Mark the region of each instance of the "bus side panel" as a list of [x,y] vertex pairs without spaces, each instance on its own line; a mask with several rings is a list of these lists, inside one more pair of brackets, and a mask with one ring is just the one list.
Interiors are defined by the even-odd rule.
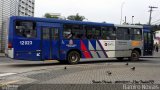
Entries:
[[138,49],[141,51],[141,55],[143,55],[143,48],[142,50],[143,46],[143,42],[139,40],[132,40],[131,43],[131,50]]
[[60,56],[60,60],[64,60],[67,59],[67,53],[71,50],[79,50],[81,53],[82,59],[98,58],[102,58],[115,57],[115,40],[62,40],[61,43]]
[[97,41],[95,40],[88,40],[88,48],[93,58],[100,58],[99,52],[97,51],[95,50],[97,50],[96,45],[97,45]]
[[38,39],[15,39],[14,45],[15,49],[14,47],[15,51],[14,56],[16,59],[29,60],[41,60],[40,44],[40,40]]
[[115,57],[130,57],[131,55],[131,41],[129,40],[116,40],[115,45],[116,45],[115,48],[116,52],[115,53]]
[[[78,50],[82,53],[80,47],[80,40],[75,40],[69,39],[71,40],[67,39],[69,40],[65,39],[62,39],[64,40],[61,40],[60,53],[59,61],[60,60],[66,60],[67,58],[67,53],[72,50]],[[84,57],[82,54],[82,58]]]
[[115,40],[100,40],[101,44],[103,47],[105,51],[108,58],[115,57],[115,52],[116,54],[115,47],[116,49],[115,44]]
[[105,51],[104,50],[103,44],[98,40],[89,40],[85,39],[87,40],[62,40],[61,44],[60,57],[61,55],[60,59],[63,60],[67,59],[67,53],[72,50],[79,50],[81,53],[81,58],[83,59],[98,58],[105,58],[109,57],[107,56]]

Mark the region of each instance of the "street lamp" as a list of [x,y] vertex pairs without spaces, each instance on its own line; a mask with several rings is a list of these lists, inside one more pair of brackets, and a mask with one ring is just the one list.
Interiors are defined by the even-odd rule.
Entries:
[[121,15],[120,24],[122,24],[123,12],[123,7],[125,3],[126,2],[122,2],[121,7]]

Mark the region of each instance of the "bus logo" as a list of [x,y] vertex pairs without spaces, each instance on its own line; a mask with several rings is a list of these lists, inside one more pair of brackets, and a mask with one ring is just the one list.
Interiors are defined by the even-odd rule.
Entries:
[[70,39],[69,44],[69,45],[73,45],[74,44],[72,39],[71,41]]
[[69,44],[65,45],[68,47],[76,47],[78,45],[74,44],[73,40],[69,40]]

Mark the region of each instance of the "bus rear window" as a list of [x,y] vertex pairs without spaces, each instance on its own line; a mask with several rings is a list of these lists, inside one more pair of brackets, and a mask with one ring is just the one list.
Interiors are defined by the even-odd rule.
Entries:
[[27,38],[35,38],[36,36],[36,23],[27,21],[16,21],[16,35],[19,36]]

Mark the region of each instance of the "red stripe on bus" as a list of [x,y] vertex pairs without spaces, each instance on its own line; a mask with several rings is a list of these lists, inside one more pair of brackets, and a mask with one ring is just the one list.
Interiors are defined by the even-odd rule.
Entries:
[[85,45],[82,40],[81,42],[81,49],[83,52],[83,56],[84,54],[85,58],[92,58]]

